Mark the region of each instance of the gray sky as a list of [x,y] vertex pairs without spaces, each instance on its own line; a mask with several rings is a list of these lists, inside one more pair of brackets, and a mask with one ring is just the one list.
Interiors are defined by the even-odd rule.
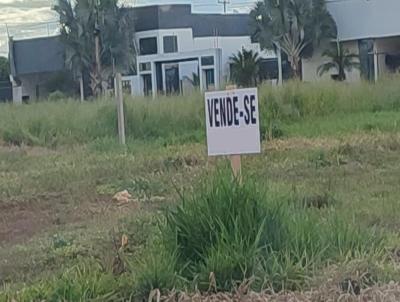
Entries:
[[[13,36],[17,39],[55,34],[57,31],[57,15],[53,12],[51,8],[55,0],[0,0],[0,56],[7,56],[8,49],[7,42],[7,28],[5,24],[7,23],[9,34]],[[129,0],[121,0],[122,3],[129,5],[163,4],[174,3],[192,3],[194,11],[203,12],[222,12],[222,5],[217,4],[218,0]],[[245,11],[254,0],[231,0],[229,6],[230,11]]]

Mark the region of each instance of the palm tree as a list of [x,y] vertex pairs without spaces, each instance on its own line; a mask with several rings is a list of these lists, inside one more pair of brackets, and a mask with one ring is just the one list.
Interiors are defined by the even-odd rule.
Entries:
[[343,81],[346,80],[346,71],[350,72],[354,69],[360,69],[359,59],[358,55],[352,53],[347,49],[343,47],[341,43],[338,43],[323,52],[323,56],[329,58],[329,62],[327,62],[319,66],[316,73],[320,76],[332,70],[337,70],[337,75],[335,79],[339,81]]
[[290,63],[294,75],[299,78],[301,74],[301,60],[307,56],[311,56],[314,48],[335,38],[337,34],[336,24],[326,7],[325,0],[263,0],[257,3],[251,14],[252,25],[254,29],[254,38],[260,42],[262,48],[266,49],[281,50],[286,54]]
[[73,74],[74,78],[79,79],[80,85],[81,102],[84,98],[84,73],[90,70],[92,61],[91,46],[92,39],[89,33],[89,23],[87,19],[83,19],[78,12],[78,3],[74,10],[69,0],[58,0],[58,2],[53,9],[59,14],[60,20],[60,32],[61,40],[65,46],[65,62],[66,66]]
[[103,89],[108,79],[116,72],[125,72],[131,70],[134,64],[136,54],[133,35],[134,33],[133,20],[128,16],[129,10],[117,6],[117,0],[77,0],[74,6],[70,0],[58,0],[54,8],[60,17],[60,26],[61,38],[66,47],[66,64],[76,77],[80,79],[81,87],[81,91],[83,88],[83,79],[85,74],[90,77],[90,86],[94,95],[98,95]]
[[238,85],[244,87],[248,87],[257,85],[257,81],[259,77],[260,61],[259,56],[257,52],[253,52],[253,50],[247,50],[243,48],[241,52],[240,50],[237,54],[230,57],[231,71],[231,77],[234,82]]

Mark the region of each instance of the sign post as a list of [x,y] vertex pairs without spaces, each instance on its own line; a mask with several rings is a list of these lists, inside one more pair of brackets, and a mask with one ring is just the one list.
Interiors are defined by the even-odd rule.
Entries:
[[205,95],[205,107],[207,131],[208,156],[216,156],[225,155],[231,157],[231,164],[234,176],[240,180],[241,174],[241,154],[257,154],[261,152],[260,133],[258,99],[257,88],[251,88],[249,89],[234,89],[225,91],[207,92]]

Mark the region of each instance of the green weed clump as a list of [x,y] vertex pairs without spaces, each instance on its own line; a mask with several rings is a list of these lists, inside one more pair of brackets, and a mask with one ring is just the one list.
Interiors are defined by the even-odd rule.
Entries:
[[67,270],[59,276],[25,287],[17,292],[7,289],[0,293],[0,301],[4,302],[13,301],[25,302],[38,301],[103,301],[115,301],[120,297],[120,293],[123,292],[123,282],[111,274],[104,272],[99,264],[92,261],[82,261],[81,263]]
[[[155,266],[153,261],[143,265],[144,271],[137,274],[146,276],[145,282],[140,281],[143,277],[137,279],[137,287],[141,293],[148,293],[154,288],[150,284],[169,285],[158,289],[167,290],[174,288],[194,288],[207,291],[210,287],[216,290],[229,291],[245,280],[254,279],[252,286],[256,291],[269,287],[275,290],[292,289],[300,289],[317,269],[331,262],[339,262],[371,254],[378,254],[382,251],[383,237],[372,229],[365,230],[352,221],[346,221],[332,208],[320,208],[300,207],[261,188],[251,178],[242,184],[233,181],[229,175],[224,174],[205,182],[203,186],[191,195],[183,195],[180,205],[168,211],[161,226],[161,243],[157,244],[157,255],[167,253],[169,257],[156,258],[161,261]],[[160,274],[158,269],[167,266],[167,274]],[[169,284],[172,276],[180,282]],[[154,273],[149,272],[153,266],[155,269]]]

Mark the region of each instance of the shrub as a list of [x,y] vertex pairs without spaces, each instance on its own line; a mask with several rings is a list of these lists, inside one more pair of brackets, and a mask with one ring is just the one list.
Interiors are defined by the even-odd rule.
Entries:
[[134,290],[133,294],[138,298],[147,298],[153,289],[169,290],[177,286],[179,282],[177,268],[177,258],[175,253],[165,251],[161,246],[145,253],[139,261],[135,263],[133,271],[136,272]]
[[[216,289],[228,291],[243,280],[255,277],[257,281],[253,286],[259,290],[266,286],[271,286],[274,290],[291,289],[299,289],[315,269],[333,261],[356,258],[361,255],[376,254],[382,251],[383,237],[373,230],[364,230],[360,227],[346,221],[337,215],[333,206],[322,211],[318,208],[305,206],[300,207],[293,203],[289,203],[273,194],[267,194],[249,177],[242,185],[233,180],[229,173],[220,172],[217,176],[207,180],[190,196],[184,194],[180,205],[166,212],[165,223],[161,223],[161,235],[164,243],[157,250],[158,254],[166,253],[170,255],[168,262],[174,265],[175,271],[171,267],[165,268],[168,276],[180,270],[180,276],[197,288],[205,290],[210,287],[210,273],[214,279]],[[159,268],[165,264],[155,265],[151,262],[142,266],[150,271],[145,274],[153,276],[152,280],[157,280],[154,276],[160,276]],[[148,289],[153,288],[155,283],[146,283]],[[157,282],[166,287],[166,282]],[[171,288],[178,284],[170,284]]]
[[[213,179],[212,185],[208,180],[190,197],[184,196],[181,205],[167,213],[166,226],[163,234],[168,238],[174,239],[181,262],[190,262],[194,264],[204,261],[211,249],[217,245],[228,242],[244,243],[244,250],[253,247],[257,248],[265,246],[276,248],[281,244],[280,240],[284,232],[281,219],[281,206],[272,203],[268,205],[266,196],[250,180],[241,185],[232,180],[229,173],[222,173]],[[223,237],[225,241],[221,243]]]

